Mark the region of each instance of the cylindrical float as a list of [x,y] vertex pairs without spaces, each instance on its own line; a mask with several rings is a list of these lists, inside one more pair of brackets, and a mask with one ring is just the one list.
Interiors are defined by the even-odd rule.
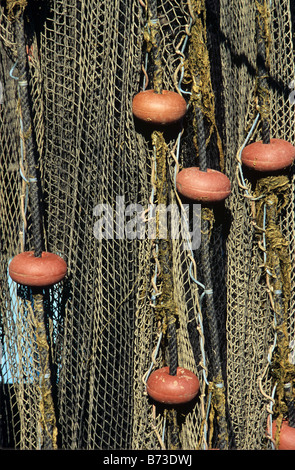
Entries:
[[169,367],[167,366],[152,372],[147,381],[146,387],[148,395],[153,399],[158,402],[169,405],[186,403],[192,400],[198,393],[200,386],[198,378],[193,372],[181,367],[177,367],[177,371],[176,375],[169,375]]
[[166,125],[174,123],[183,118],[186,114],[187,106],[185,99],[179,94],[175,92],[167,90],[163,90],[162,93],[157,93],[152,89],[139,92],[133,99],[132,109],[134,116],[145,122],[157,125]]
[[15,256],[10,263],[9,268],[9,274],[12,280],[19,284],[34,287],[46,287],[57,283],[65,277],[67,270],[67,264],[61,257],[53,253],[46,252],[42,252],[41,257],[35,257],[33,250],[32,251],[23,252]]
[[229,178],[224,174],[216,170],[211,169],[207,169],[207,171],[202,171],[197,167],[183,168],[176,176],[176,188],[181,195],[191,200],[210,203],[221,201],[228,197],[231,191],[231,184]]
[[272,172],[284,169],[292,165],[295,158],[295,147],[290,143],[281,139],[270,139],[270,143],[265,144],[261,141],[254,142],[246,146],[243,150],[241,156],[242,163],[249,168],[261,172]]

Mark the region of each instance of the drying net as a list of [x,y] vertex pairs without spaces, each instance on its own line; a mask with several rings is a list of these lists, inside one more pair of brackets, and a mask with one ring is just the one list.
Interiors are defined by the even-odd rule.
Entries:
[[[276,449],[277,437],[267,432],[273,420],[289,417],[285,387],[293,384],[294,310],[294,178],[292,169],[272,177],[255,178],[241,167],[239,149],[263,135],[262,118],[268,121],[271,136],[295,143],[294,124],[294,3],[289,0],[237,0],[195,0],[9,1],[0,2],[0,208],[1,400],[0,441],[3,448],[32,449],[237,449]],[[175,189],[175,175],[180,168],[199,165],[200,149],[195,109],[202,109],[208,167],[225,172],[231,182],[231,196],[213,208],[201,208],[205,222],[206,267],[203,263],[202,247],[192,245],[192,221],[198,220],[197,207],[186,210]],[[35,179],[28,166],[28,141],[33,142],[40,196],[44,249],[64,257],[69,268],[65,280],[37,294],[11,280],[8,271],[10,260],[20,252],[35,249],[32,215],[37,208],[29,195]],[[153,133],[132,116],[132,99],[137,92],[156,86],[160,76],[163,87],[181,93],[189,105],[184,122],[162,134]],[[195,401],[178,408],[152,403],[145,390],[150,371],[170,363],[170,340],[176,344],[178,364],[194,372],[200,380],[200,391]],[[176,204],[187,223],[187,232],[168,242],[169,256],[164,257],[157,239],[134,230],[153,218],[152,210],[161,196],[156,161],[165,161],[164,191],[170,203]],[[267,88],[259,86],[258,31],[264,44],[264,57],[268,67]],[[219,350],[217,377],[214,370],[216,344]],[[26,76],[22,76],[22,58],[25,50]],[[209,270],[213,289],[204,285]],[[213,299],[214,321],[207,314]],[[170,285],[164,282],[162,259]],[[135,222],[136,204],[143,208]],[[167,333],[169,325],[174,327],[174,336]],[[118,222],[124,218],[124,231]]]

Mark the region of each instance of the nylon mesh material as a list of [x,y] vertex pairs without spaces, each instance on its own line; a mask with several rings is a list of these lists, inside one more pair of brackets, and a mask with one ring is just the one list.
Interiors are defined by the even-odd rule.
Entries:
[[[68,263],[68,272],[64,281],[46,290],[44,297],[45,320],[50,356],[51,384],[57,430],[56,445],[60,449],[173,449],[175,424],[180,449],[205,449],[218,446],[218,410],[214,405],[211,380],[212,341],[203,300],[200,248],[189,251],[184,236],[172,241],[173,298],[177,307],[178,364],[196,373],[200,381],[200,391],[196,400],[178,410],[176,424],[170,408],[152,403],[146,394],[145,383],[150,367],[161,367],[168,359],[167,347],[153,301],[153,284],[156,262],[154,241],[146,237],[132,239],[113,231],[100,240],[93,233],[100,203],[112,208],[114,221],[121,217],[120,204],[140,204],[145,210],[151,202],[154,173],[154,152],[149,129],[133,119],[132,99],[142,88],[152,88],[154,65],[146,44],[147,21],[145,1],[126,0],[38,1],[29,1],[24,11],[31,117],[43,195],[44,238],[46,249],[63,257]],[[224,171],[231,181],[232,192],[228,199],[213,210],[213,224],[210,236],[210,263],[221,353],[229,450],[271,449],[273,442],[265,434],[272,413],[287,412],[275,395],[270,363],[275,339],[274,314],[265,274],[265,258],[259,231],[255,225],[255,180],[245,171],[242,183],[237,156],[257,115],[257,2],[248,0],[227,0],[187,1],[157,0],[157,9],[164,88],[180,92],[189,103],[191,83],[188,76],[191,25],[205,5],[206,44],[209,56],[211,81],[214,94],[215,117],[224,155]],[[3,1],[0,7],[0,78],[4,100],[0,105],[0,187],[1,382],[1,412],[0,441],[3,448],[32,449],[46,448],[44,413],[40,401],[42,373],[38,356],[33,296],[30,289],[16,285],[8,275],[8,263],[18,253],[33,247],[28,190],[30,184],[21,130],[22,109],[18,94],[17,46],[14,21],[9,16]],[[294,77],[294,5],[288,0],[266,2],[270,12],[270,81],[271,135],[295,143],[293,120],[294,106],[289,99]],[[166,136],[170,203],[181,205],[174,187],[175,169],[198,165],[198,150],[195,146],[196,131],[190,107],[181,132],[174,127]],[[287,203],[280,213],[278,225],[288,242],[290,262],[294,266],[294,177],[292,168],[287,174],[290,184]],[[291,268],[291,291],[287,313],[288,342],[294,340],[294,274]],[[214,132],[207,146],[208,167],[220,170],[220,156]],[[249,141],[262,138],[259,118]]]

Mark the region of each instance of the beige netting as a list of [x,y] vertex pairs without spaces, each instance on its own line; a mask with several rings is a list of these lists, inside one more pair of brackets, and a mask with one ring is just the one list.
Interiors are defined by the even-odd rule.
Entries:
[[[240,164],[240,149],[247,143],[260,139],[263,133],[257,67],[257,25],[266,24],[264,40],[270,54],[268,82],[271,136],[295,142],[292,94],[294,74],[294,4],[289,0],[239,0],[233,3],[229,0],[111,0],[6,1],[0,3],[0,184],[1,388],[0,446],[21,449],[206,449],[213,447],[236,449],[274,449],[276,441],[266,434],[267,425],[275,418],[288,417],[287,402],[281,391],[286,382],[293,382],[294,374],[286,344],[294,342],[294,183],[293,168],[273,180],[257,182]],[[184,216],[186,231],[171,243],[171,274],[173,281],[178,364],[198,374],[201,389],[195,401],[178,409],[154,404],[146,394],[146,381],[151,370],[170,362],[165,319],[158,315],[162,295],[157,260],[158,240],[145,236],[128,237],[116,227],[107,226],[101,240],[96,233],[103,203],[112,212],[113,220],[119,220],[125,207],[131,208],[125,222],[132,222],[132,204],[141,205],[145,211],[139,220],[148,222],[158,198],[155,178],[157,149],[149,128],[132,118],[132,99],[141,89],[152,88],[158,65],[153,54],[155,26],[163,87],[181,93],[189,105],[183,124],[165,131],[168,199]],[[214,340],[207,315],[206,289],[200,248],[188,243],[193,219],[192,206],[187,213],[175,189],[175,174],[182,167],[197,166],[200,158],[194,105],[202,107],[206,136],[208,166],[225,172],[231,181],[232,193],[225,202],[202,214],[209,221],[210,253],[209,258],[223,385],[212,374]],[[28,194],[34,180],[28,171],[27,139],[34,141],[41,186],[44,248],[65,258],[69,267],[65,280],[43,292],[41,310],[34,292],[13,282],[8,274],[9,263],[16,254],[34,248],[33,216],[35,208]],[[281,252],[274,241],[287,248],[280,265],[283,270],[284,314],[286,329],[276,329],[275,305],[278,300],[270,271]],[[270,212],[264,217],[266,195],[278,198],[275,241],[266,230]],[[28,84],[20,74],[20,49],[26,52]],[[33,123],[25,133],[22,120],[27,111]],[[22,100],[23,86],[29,93],[29,110]],[[23,24],[26,38],[21,44],[17,27]],[[44,369],[43,353],[49,369]]]

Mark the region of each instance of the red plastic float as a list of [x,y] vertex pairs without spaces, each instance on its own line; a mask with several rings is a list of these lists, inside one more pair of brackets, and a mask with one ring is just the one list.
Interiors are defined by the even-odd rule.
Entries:
[[179,193],[184,196],[192,200],[207,202],[217,202],[223,200],[229,196],[231,191],[231,184],[229,178],[224,174],[216,170],[210,169],[206,171],[202,171],[197,167],[184,168],[177,174],[176,181],[176,186]]
[[147,383],[147,392],[150,397],[156,401],[165,404],[182,404],[191,401],[198,393],[200,386],[197,376],[193,372],[178,366],[176,375],[169,375],[169,367],[163,367],[163,368],[153,371],[149,377]]
[[[280,431],[279,445],[278,448],[280,450],[295,450],[295,428],[294,428],[290,426],[289,425],[287,420],[283,420],[282,425]],[[276,430],[277,428],[276,421],[274,421],[272,425],[272,435],[274,439],[275,437]]]
[[171,124],[180,120],[186,114],[187,108],[187,104],[184,98],[179,94],[173,91],[163,90],[162,93],[157,93],[152,89],[148,90],[145,90],[134,96],[132,108],[134,116],[143,121],[157,125],[164,125]]
[[43,251],[41,257],[35,257],[33,250],[28,252],[23,252],[15,256],[12,260],[9,266],[9,273],[12,280],[20,284],[32,287],[46,287],[57,283],[65,277],[67,270],[67,264],[61,257],[55,254]]
[[295,147],[290,143],[281,139],[270,139],[270,144],[265,144],[261,141],[255,142],[250,144],[243,149],[241,156],[242,163],[246,166],[257,171],[264,172],[270,172],[284,169],[292,165],[295,158]]

